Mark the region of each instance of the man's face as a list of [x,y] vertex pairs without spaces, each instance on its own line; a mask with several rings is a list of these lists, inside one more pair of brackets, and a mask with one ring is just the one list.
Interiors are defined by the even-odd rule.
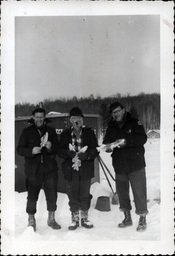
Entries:
[[33,115],[34,122],[37,127],[39,127],[43,125],[45,117],[44,113],[38,113],[40,112],[36,113]]
[[75,130],[80,130],[83,124],[83,117],[81,116],[71,116],[70,119],[70,121],[73,126]]
[[122,122],[125,114],[125,110],[123,107],[123,109],[120,107],[115,108],[112,112],[112,116],[114,120],[118,122]]

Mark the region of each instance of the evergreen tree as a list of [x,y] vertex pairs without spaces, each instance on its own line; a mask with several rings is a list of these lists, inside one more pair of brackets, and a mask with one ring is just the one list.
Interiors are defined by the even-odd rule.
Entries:
[[[124,105],[127,111],[129,111],[133,117],[138,118],[142,123],[146,131],[153,129],[160,129],[160,94],[149,94],[141,93],[140,95],[134,96],[127,95],[122,97],[120,94],[116,94],[116,97],[107,97],[103,98],[99,97],[95,98],[92,94],[90,97],[84,97],[78,98],[75,96],[71,98],[60,98],[54,101],[47,99],[42,102],[47,113],[54,111],[64,113],[68,113],[72,107],[76,106],[81,108],[84,114],[98,114],[102,116],[103,124],[103,130],[105,130],[108,123],[110,119],[109,107],[112,102],[118,101]],[[15,117],[24,116],[30,116],[35,105],[28,103],[19,103],[15,105]]]

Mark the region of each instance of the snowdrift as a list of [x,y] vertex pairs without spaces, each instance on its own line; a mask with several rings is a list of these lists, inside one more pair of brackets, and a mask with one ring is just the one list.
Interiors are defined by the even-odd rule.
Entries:
[[[57,231],[53,230],[47,226],[47,213],[45,200],[45,196],[42,189],[39,198],[37,208],[36,220],[37,224],[37,231],[33,232],[31,228],[27,228],[27,219],[28,217],[25,211],[27,194],[26,192],[22,193],[15,193],[15,235],[18,241],[62,241],[87,241],[136,240],[146,240],[155,241],[160,239],[160,206],[161,202],[160,197],[160,160],[159,139],[154,140],[148,140],[145,146],[146,150],[146,161],[147,165],[146,169],[147,177],[148,203],[148,207],[149,213],[147,217],[147,223],[148,227],[146,231],[142,233],[137,232],[136,229],[139,217],[135,213],[135,208],[131,192],[131,198],[133,207],[132,212],[133,226],[129,227],[126,229],[120,229],[117,227],[119,222],[123,221],[123,214],[119,209],[119,205],[114,205],[110,204],[112,210],[108,212],[102,212],[95,209],[98,196],[109,196],[111,203],[113,194],[102,171],[100,172],[101,176],[101,183],[94,183],[91,188],[91,193],[93,197],[89,214],[89,218],[94,225],[94,228],[90,230],[80,227],[75,231],[69,231],[68,228],[71,218],[68,203],[67,195],[62,193],[58,193],[57,209],[56,214],[56,218],[58,222],[62,227],[62,229]],[[112,166],[110,154],[104,152],[100,154],[113,175],[114,174]],[[115,185],[113,180],[109,178],[115,192]]]

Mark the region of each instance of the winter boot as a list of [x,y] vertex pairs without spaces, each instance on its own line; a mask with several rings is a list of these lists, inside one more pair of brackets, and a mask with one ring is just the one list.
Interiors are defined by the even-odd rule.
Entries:
[[79,226],[79,211],[74,211],[76,212],[72,212],[72,220],[70,226],[67,228],[70,230],[76,230]]
[[29,214],[28,217],[28,228],[29,226],[33,227],[34,231],[36,231],[36,221],[34,215],[35,214]]
[[48,226],[54,229],[61,229],[61,227],[55,220],[55,212],[51,211],[49,211],[48,214],[48,218],[47,222]]
[[132,221],[131,217],[130,210],[128,210],[124,211],[124,213],[125,217],[122,223],[118,224],[118,227],[123,228],[127,227],[132,225]]
[[141,231],[140,232],[144,231],[147,227],[146,219],[146,215],[140,215],[139,223],[137,229],[137,231]]
[[81,211],[81,226],[90,229],[88,228],[93,228],[93,224],[88,220],[88,211]]

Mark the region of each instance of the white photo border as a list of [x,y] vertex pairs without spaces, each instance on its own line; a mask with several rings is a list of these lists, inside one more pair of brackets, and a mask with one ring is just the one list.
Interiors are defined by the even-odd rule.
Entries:
[[[173,115],[174,111],[173,106],[174,106],[173,69],[174,54],[173,53],[174,46],[173,21],[173,9],[174,5],[172,1],[165,2],[161,1],[143,1],[139,2],[135,1],[124,2],[114,1],[3,1],[1,5],[2,19],[1,33],[2,50],[1,54],[2,64],[2,72],[1,76],[2,86],[2,91],[1,95],[2,101],[1,114],[2,112],[1,134],[2,148],[1,173],[1,253],[4,254],[24,254],[28,255],[33,254],[52,254],[50,255],[59,254],[92,254],[124,254],[141,254],[173,254],[174,250],[174,157],[173,152],[174,142],[174,135],[173,128],[174,120]],[[160,241],[126,241],[102,241],[81,241],[81,244],[74,241],[62,242],[46,242],[27,244],[16,241],[14,234],[14,214],[15,210],[14,199],[14,131],[15,79],[15,29],[14,22],[16,16],[40,16],[105,15],[134,15],[160,15],[160,25],[161,31],[160,35],[161,49],[161,142],[161,233],[161,237]]]

